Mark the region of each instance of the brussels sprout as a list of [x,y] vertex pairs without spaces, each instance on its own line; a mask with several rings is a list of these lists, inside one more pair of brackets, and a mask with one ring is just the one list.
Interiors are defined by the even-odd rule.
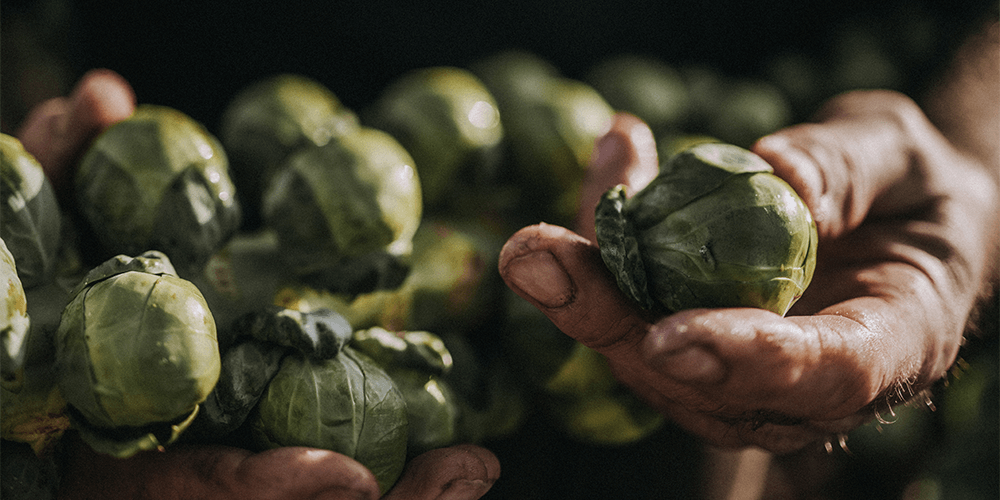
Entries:
[[0,236],[6,243],[17,264],[17,272],[24,288],[29,289],[48,281],[53,274],[60,241],[60,215],[58,203],[53,189],[40,165],[31,154],[25,151],[19,140],[5,134],[0,134],[0,206]]
[[498,103],[502,120],[508,109],[516,106],[520,103],[530,101],[543,95],[549,80],[560,76],[559,70],[548,61],[531,52],[516,50],[506,50],[494,54],[472,64],[470,70],[485,86]]
[[249,423],[252,435],[258,446],[264,449],[285,446],[307,446],[332,450],[354,458],[373,472],[382,491],[388,490],[400,475],[406,460],[407,430],[407,413],[406,402],[390,377],[377,364],[348,346],[343,348],[336,357],[325,360],[312,359],[295,352],[284,358],[281,367],[258,402],[257,411]]
[[547,415],[550,421],[568,435],[579,441],[602,445],[621,444],[639,441],[660,427],[663,421],[660,415],[643,403],[614,377],[605,358],[559,331],[537,308],[510,292],[508,296],[510,313],[509,322],[503,333],[504,348],[507,355],[507,361],[522,383],[539,397],[538,405]]
[[326,145],[302,149],[294,154],[273,178],[265,193],[262,209],[266,224],[276,232],[281,250],[293,270],[311,284],[347,293],[359,293],[381,287],[395,288],[406,274],[405,260],[412,252],[412,239],[422,216],[420,184],[413,160],[404,148],[387,133],[371,128],[361,128],[353,133],[331,139]]
[[615,111],[593,88],[582,82],[566,78],[557,78],[548,82],[546,94],[540,99],[516,108],[516,112],[502,115],[510,137],[510,147],[516,162],[520,182],[535,200],[549,200],[545,211],[558,221],[570,221],[576,214],[579,202],[579,191],[596,140],[609,129]]
[[613,376],[607,358],[579,343],[574,343],[573,349],[558,370],[544,385],[547,409],[555,421],[571,437],[586,442],[603,445],[619,445],[639,441],[659,428],[664,421],[663,417],[643,402]]
[[748,79],[738,79],[724,85],[713,115],[709,117],[707,125],[709,134],[725,142],[748,148],[759,138],[790,124],[792,117],[792,106],[787,98],[777,86],[764,80]]
[[595,140],[606,132],[611,124],[614,110],[594,88],[584,82],[564,77],[548,62],[529,53],[513,51],[500,53],[475,64],[472,69],[497,101],[505,133],[505,140],[513,166],[513,179],[525,192],[521,210],[529,207],[558,222],[572,222],[578,208],[578,192]]
[[275,169],[294,151],[307,146],[327,144],[331,137],[347,134],[357,128],[357,119],[354,113],[344,107],[336,96],[322,84],[306,76],[295,74],[279,74],[254,83],[239,92],[224,110],[220,126],[220,139],[228,155],[233,177],[244,212],[244,227],[251,229],[261,225],[260,203],[263,191]]
[[188,435],[207,440],[218,440],[239,428],[256,405],[261,395],[280,368],[282,360],[287,353],[296,352],[311,359],[329,359],[338,355],[342,347],[350,341],[353,331],[345,318],[329,310],[303,312],[271,306],[247,314],[234,321],[231,327],[220,335],[219,341],[222,354],[222,368],[218,382],[203,404],[203,408]]
[[628,112],[637,116],[645,122],[655,131],[681,128],[688,113],[688,91],[678,71],[665,63],[653,57],[634,54],[623,54],[600,61],[588,73],[585,81],[594,87],[616,110]]
[[[27,311],[26,296],[15,271],[15,262],[0,238],[0,286],[5,291],[0,303],[0,336],[2,343],[0,358],[0,435],[5,441],[26,443],[40,456],[47,452],[70,426],[69,418],[65,414],[66,405],[57,388],[51,367],[54,357],[47,332],[39,329],[31,322]],[[4,444],[5,451],[9,444]]]
[[0,340],[2,340],[2,351],[0,351],[0,376],[4,385],[17,384],[20,377],[19,373],[24,361],[25,341],[28,334],[30,322],[28,314],[25,294],[20,280],[16,272],[15,260],[7,248],[4,239],[0,238],[0,285],[5,293],[0,305]]
[[[189,282],[177,277],[169,260],[160,252],[148,252],[136,258],[118,256],[92,270],[74,290],[70,304],[65,309],[55,338],[56,358],[60,390],[79,418],[82,435],[95,449],[119,456],[127,456],[139,450],[168,444],[189,424],[220,376],[220,359],[214,319],[199,290]],[[162,436],[141,429],[162,424],[173,426],[166,443],[161,443]]]
[[627,200],[624,185],[609,189],[597,206],[595,227],[603,261],[615,276],[622,291],[644,308],[667,312],[700,307],[757,307],[784,315],[805,290],[811,280],[815,266],[817,237],[815,224],[807,207],[790,186],[772,173],[772,167],[751,152],[730,144],[703,143],[677,154],[661,167],[661,173],[647,186]]
[[451,370],[453,363],[451,355],[441,338],[428,332],[417,331],[393,332],[377,327],[355,332],[351,345],[354,349],[367,355],[387,372],[399,389],[406,403],[408,428],[408,451],[412,457],[428,450],[453,444],[457,438],[459,411],[456,396],[449,385],[442,377]]
[[481,184],[492,180],[498,159],[497,148],[504,134],[496,102],[480,81],[469,71],[454,67],[442,66],[424,68],[405,74],[386,89],[366,116],[369,125],[391,133],[413,157],[421,182],[423,202],[426,209],[439,209],[459,190],[459,179],[468,178]]
[[228,161],[220,143],[199,124],[181,112],[163,106],[141,105],[132,116],[110,127],[97,137],[82,159],[74,180],[79,208],[104,253],[134,255],[153,247],[169,255],[183,276],[192,275],[200,271],[206,260],[232,236],[240,224],[240,209],[228,170]]

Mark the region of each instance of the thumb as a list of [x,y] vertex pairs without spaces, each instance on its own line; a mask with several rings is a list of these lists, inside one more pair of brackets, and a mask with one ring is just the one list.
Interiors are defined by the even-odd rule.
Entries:
[[751,149],[774,167],[775,174],[787,181],[805,201],[817,223],[821,239],[842,235],[856,228],[869,213],[891,214],[911,209],[927,201],[932,195],[929,188],[934,184],[933,173],[922,168],[927,162],[918,161],[918,152],[933,150],[926,145],[944,142],[914,101],[897,92],[879,90],[850,92],[831,99],[820,109],[815,122],[793,126],[761,138]]
[[604,264],[596,244],[562,227],[544,224],[522,228],[510,238],[502,249],[499,258],[499,271],[506,284],[516,293],[540,309],[560,330],[584,344],[610,357],[625,350],[634,349],[650,326],[645,312],[627,298],[618,288],[614,278]]
[[595,209],[602,195],[609,189],[620,184],[628,185],[630,191],[638,190],[646,186],[657,174],[659,170],[655,140],[652,131],[642,120],[628,113],[617,113],[608,132],[597,139],[581,190],[580,205],[575,223],[576,229],[580,235],[592,241],[596,241],[595,225]]
[[93,138],[109,126],[131,115],[135,107],[135,97],[133,89],[121,76],[110,70],[99,69],[90,71],[82,77],[68,97],[50,99],[32,110],[16,134],[26,150],[34,156],[41,165],[60,197],[65,200],[72,179],[72,165],[85,150]]
[[457,445],[451,447],[435,449],[424,453],[409,461],[403,474],[384,499],[389,500],[422,499],[474,500],[482,497],[500,476],[500,463],[493,453],[481,447],[473,445]]

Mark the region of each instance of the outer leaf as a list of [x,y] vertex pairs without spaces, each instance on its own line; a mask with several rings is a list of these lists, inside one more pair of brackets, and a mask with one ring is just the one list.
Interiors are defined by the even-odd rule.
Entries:
[[305,446],[329,449],[356,459],[370,469],[376,476],[384,492],[397,480],[405,462],[407,433],[406,405],[401,394],[387,374],[364,356],[346,346],[337,357],[327,360],[312,360],[296,353],[287,356],[259,402],[256,416],[251,423],[251,431],[259,446],[266,448],[285,446]]
[[17,264],[17,272],[25,289],[29,289],[44,283],[52,277],[59,247],[61,216],[55,194],[40,164],[25,150],[17,139],[0,133],[0,222],[0,236],[6,243]]

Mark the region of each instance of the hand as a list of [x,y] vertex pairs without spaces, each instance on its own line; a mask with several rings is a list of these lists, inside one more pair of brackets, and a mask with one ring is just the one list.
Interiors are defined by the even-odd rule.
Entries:
[[[163,452],[143,452],[124,461],[96,453],[79,440],[70,438],[68,460],[59,495],[60,500],[113,499],[119,498],[154,499],[270,500],[299,499],[379,499],[379,490],[373,474],[358,462],[338,453],[326,450],[298,447],[285,447],[259,453],[223,446],[174,446]],[[485,494],[499,475],[499,463],[492,453],[478,446],[460,445],[426,452],[410,461],[395,486],[382,498],[386,500],[405,499],[476,499]]]
[[[286,447],[260,453],[224,446],[183,445],[168,447],[165,452],[147,452],[122,460],[96,453],[70,433],[66,436],[68,453],[60,493],[62,499],[101,499],[126,498],[157,499],[237,499],[242,500],[300,498],[379,498],[379,490],[373,474],[358,462],[346,456],[332,451],[300,447]],[[68,201],[74,165],[94,137],[110,125],[129,116],[135,108],[135,96],[132,88],[122,77],[108,70],[94,70],[83,76],[69,97],[47,101],[31,112],[17,134],[25,148],[36,157],[64,201]],[[430,451],[412,459],[395,485],[383,499],[476,499],[485,494],[500,474],[499,462],[492,453],[478,446],[460,445]]]
[[[545,313],[563,332],[607,356],[616,376],[654,407],[690,431],[719,446],[758,446],[774,452],[790,452],[817,441],[830,440],[879,415],[890,419],[891,406],[914,397],[945,374],[955,359],[967,320],[987,276],[997,239],[997,186],[983,168],[954,148],[930,123],[913,101],[897,93],[873,91],[848,94],[828,102],[814,123],[793,127],[764,138],[753,147],[803,198],[816,218],[820,235],[818,264],[811,286],[786,317],[751,308],[689,310],[658,318],[632,304],[618,289],[593,240],[592,216],[581,217],[580,235],[560,227],[542,224],[525,228],[510,238],[500,254],[499,272],[510,287]],[[617,182],[649,177],[656,167],[648,132],[632,117],[620,116],[608,135],[599,140],[590,168],[592,182],[583,189],[584,210],[591,210],[598,194]]]

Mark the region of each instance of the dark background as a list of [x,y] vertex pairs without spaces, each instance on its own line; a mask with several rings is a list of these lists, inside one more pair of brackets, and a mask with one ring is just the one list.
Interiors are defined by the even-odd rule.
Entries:
[[[674,1],[620,1],[388,2],[344,0],[153,2],[42,0],[4,0],[2,15],[2,123],[5,134],[14,131],[28,109],[45,98],[65,94],[84,71],[102,66],[119,72],[134,86],[139,102],[175,107],[216,131],[222,110],[240,88],[273,73],[290,72],[311,76],[328,86],[350,109],[362,110],[394,79],[411,69],[435,65],[464,66],[503,49],[526,49],[550,61],[567,76],[580,78],[601,58],[627,52],[652,55],[676,66],[707,64],[729,75],[763,75],[769,57],[784,50],[801,50],[822,63],[834,64],[833,51],[843,27],[861,22],[873,27],[904,73],[899,89],[918,97],[976,16],[997,4],[981,0],[927,1]],[[923,498],[997,498],[996,309],[989,310],[991,340],[966,356],[987,369],[986,431],[971,427],[957,433],[927,410],[908,419],[921,427],[885,426],[889,438],[855,439],[855,455],[829,454],[811,449],[782,463],[794,479],[811,487],[809,498],[899,498],[923,478],[937,479],[943,495]],[[489,444],[502,460],[504,475],[486,498],[693,498],[703,451],[694,439],[669,426],[644,443],[620,448],[598,448],[570,441],[536,417],[515,437]]]
[[[328,86],[349,108],[362,109],[393,79],[410,69],[433,65],[464,66],[501,49],[521,48],[547,59],[568,76],[582,78],[588,68],[601,58],[625,52],[653,55],[673,65],[707,63],[729,74],[760,74],[769,55],[788,49],[803,50],[821,59],[828,58],[839,30],[849,23],[868,19],[895,51],[909,58],[907,70],[923,75],[950,51],[950,43],[968,24],[970,13],[984,10],[985,0],[921,1],[788,1],[647,1],[513,0],[498,2],[317,0],[161,2],[42,0],[4,0],[4,61],[5,108],[18,106],[14,81],[41,51],[63,66],[54,83],[35,83],[25,91],[34,97],[67,86],[88,68],[107,67],[120,73],[135,86],[139,102],[174,106],[214,129],[226,103],[240,88],[264,76],[279,72],[293,72],[312,76]],[[903,47],[914,36],[913,13],[920,19],[917,31],[930,33],[916,63]],[[26,31],[34,47],[27,51],[8,39]],[[6,128],[19,120],[17,110],[7,109]]]

